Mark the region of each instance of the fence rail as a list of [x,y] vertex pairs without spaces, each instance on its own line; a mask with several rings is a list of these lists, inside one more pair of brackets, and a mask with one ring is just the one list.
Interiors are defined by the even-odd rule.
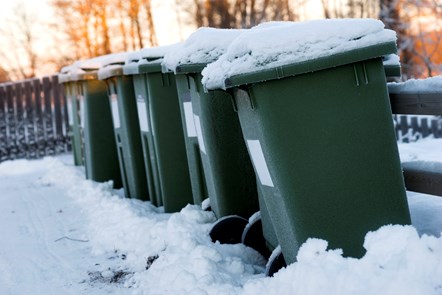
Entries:
[[32,79],[11,83],[6,83],[0,84],[0,161],[10,160],[24,158],[30,159],[35,158],[39,158],[48,155],[53,155],[65,152],[71,150],[66,100],[63,94],[62,86],[58,82],[58,76],[52,76],[39,79]]
[[[406,188],[412,191],[440,196],[442,196],[442,169],[434,169],[434,165],[430,163],[426,164],[422,163],[417,164],[412,162],[407,163],[402,163]],[[427,94],[423,93],[409,94],[390,94],[390,101],[393,114],[430,115],[442,115],[442,94],[430,93]],[[416,123],[411,123],[417,126],[417,121]]]

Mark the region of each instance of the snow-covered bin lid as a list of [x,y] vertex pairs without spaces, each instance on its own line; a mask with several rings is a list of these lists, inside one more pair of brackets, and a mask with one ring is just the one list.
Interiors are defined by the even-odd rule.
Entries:
[[237,37],[230,45],[225,53],[216,61],[208,65],[202,72],[203,77],[202,81],[206,89],[225,89],[231,87],[306,73],[386,55],[396,53],[396,35],[394,31],[385,29],[382,21],[371,19],[327,19],[265,26],[259,29],[251,29]]
[[164,70],[163,65],[162,67],[163,59],[164,58],[158,58],[154,60],[148,60],[144,59],[139,62],[138,65],[138,73],[142,74],[143,73],[149,73],[162,72],[166,73],[171,71]]
[[180,43],[176,43],[174,44],[168,45],[149,48],[145,48],[139,51],[131,53],[132,54],[128,55],[122,72],[126,75],[140,74],[139,67],[142,64],[161,59],[169,52],[174,52],[180,47]]
[[58,77],[59,83],[65,83],[73,81],[72,72],[75,71],[76,68],[79,62],[77,61],[72,64],[64,67],[63,67],[58,74]]
[[[75,62],[73,65],[69,66],[71,77],[72,81],[77,81],[93,79],[97,79],[98,75],[98,70],[103,67],[110,64],[124,64],[124,62],[128,53],[123,52],[121,53],[116,53],[100,56],[85,60]],[[61,71],[63,72],[64,67]]]
[[103,80],[107,79],[111,77],[123,75],[123,67],[128,57],[133,52],[122,52],[120,53],[112,54],[105,56],[101,59],[97,61],[95,65],[99,66],[98,71],[98,79]]
[[205,65],[214,61],[225,52],[230,43],[241,34],[247,30],[240,29],[221,29],[206,27],[202,27],[190,35],[186,41],[180,46],[179,50],[165,54],[163,62],[163,68],[173,71],[174,73],[186,71],[189,66],[191,71],[201,71]]
[[399,77],[401,76],[401,72],[400,57],[396,54],[390,54],[383,57],[383,62],[385,73],[387,77]]

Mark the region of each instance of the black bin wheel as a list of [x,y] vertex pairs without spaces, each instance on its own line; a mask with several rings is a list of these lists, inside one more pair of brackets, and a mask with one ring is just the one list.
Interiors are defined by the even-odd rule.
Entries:
[[232,244],[241,243],[241,239],[244,229],[248,222],[245,218],[239,216],[233,215],[229,215],[231,216],[226,216],[219,219],[215,223],[211,229],[209,234],[213,242],[219,241],[222,244]]
[[265,272],[266,276],[272,277],[272,276],[282,268],[286,267],[287,265],[282,253],[281,248],[278,246],[272,253],[267,263]]
[[247,224],[242,235],[242,243],[247,246],[252,248],[259,252],[264,258],[269,259],[271,252],[266,245],[266,241],[263,235],[262,222],[260,217],[257,218]]

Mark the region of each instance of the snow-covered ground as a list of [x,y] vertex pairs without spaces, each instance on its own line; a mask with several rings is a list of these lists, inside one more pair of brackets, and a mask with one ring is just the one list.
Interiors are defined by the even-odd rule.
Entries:
[[[410,193],[408,197],[414,227],[388,226],[367,234],[365,242],[367,253],[362,259],[343,258],[339,249],[326,250],[327,242],[313,238],[304,244],[298,254],[298,261],[270,278],[263,277],[265,262],[257,252],[242,245],[224,245],[211,243],[207,233],[214,220],[213,214],[190,204],[179,213],[167,214],[145,202],[122,198],[122,192],[113,190],[110,183],[96,183],[85,180],[83,168],[73,166],[70,154],[60,157],[29,161],[21,160],[0,163],[0,294],[233,294],[442,294],[442,198]],[[411,144],[399,144],[402,160],[442,161],[442,140],[428,139]]]

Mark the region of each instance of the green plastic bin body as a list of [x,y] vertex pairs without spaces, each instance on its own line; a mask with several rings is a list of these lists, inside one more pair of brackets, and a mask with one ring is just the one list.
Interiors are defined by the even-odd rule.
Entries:
[[[322,60],[274,69],[260,73],[239,75],[226,80],[226,85],[232,87],[244,137],[258,177],[261,192],[284,256],[288,264],[294,262],[300,245],[310,237],[328,240],[330,248],[342,248],[345,256],[360,257],[364,255],[363,243],[366,233],[387,224],[410,224],[410,218],[391,114],[382,59],[370,56],[381,56],[395,50],[395,44],[388,44],[380,47]],[[265,238],[270,237],[269,226],[263,226]]]
[[205,176],[196,129],[194,122],[192,105],[189,85],[190,85],[189,79],[193,79],[189,75],[177,74],[175,77],[180,105],[181,116],[185,139],[185,143],[189,169],[190,178],[191,182],[193,199],[195,204],[201,205],[204,199],[208,198],[208,193]]
[[[266,200],[262,191],[261,185],[257,184],[258,197],[260,213],[261,222],[262,226],[262,233],[266,242],[266,245],[269,250],[272,251],[279,245],[278,236],[277,238],[276,232],[274,228],[273,223],[271,216],[277,217],[280,216],[281,212],[273,212],[273,214],[270,214],[269,209],[266,204]],[[272,206],[271,209],[275,209],[275,206]],[[259,179],[256,180],[259,184]]]
[[121,188],[122,184],[116,146],[113,134],[113,128],[111,112],[107,94],[106,85],[103,81],[97,80],[96,70],[93,75],[89,73],[85,75],[78,80],[78,95],[83,102],[82,119],[81,125],[84,138],[84,150],[86,174],[87,178],[98,182],[102,182],[112,180],[114,188]]
[[155,61],[147,61],[139,64],[139,73],[144,77],[148,93],[146,95],[150,121],[150,126],[152,130],[153,140],[153,150],[157,164],[161,195],[162,200],[165,212],[177,212],[193,201],[188,164],[185,147],[183,129],[177,92],[175,78],[172,73],[161,73],[161,60]]
[[117,147],[119,161],[125,195],[126,197],[144,200],[149,200],[147,181],[144,163],[137,108],[134,92],[132,77],[123,75],[122,65],[106,69],[106,67],[101,68],[99,73],[100,79],[105,80],[107,87],[112,113],[115,139]]
[[59,81],[63,86],[64,91],[67,101],[67,105],[69,122],[69,126],[71,137],[72,147],[73,153],[74,165],[79,166],[84,165],[83,140],[81,133],[80,114],[80,103],[77,92],[78,86],[76,82],[72,81],[69,73],[60,73],[59,76]]
[[190,93],[194,116],[194,120],[198,137],[211,208],[218,218],[230,215],[236,215],[247,218],[259,210],[258,197],[255,174],[245,144],[238,116],[232,107],[231,96],[226,91],[216,90],[205,92],[201,82],[201,72],[190,72],[195,69],[195,65],[179,66],[176,72],[187,72]]
[[138,62],[124,67],[124,72],[127,76],[129,73],[132,77],[137,106],[138,116],[140,127],[143,156],[145,167],[149,194],[151,203],[156,206],[161,206],[163,205],[160,181],[158,169],[158,165],[152,132],[149,107],[149,102],[148,93],[145,80],[145,74],[139,74],[138,67]]

